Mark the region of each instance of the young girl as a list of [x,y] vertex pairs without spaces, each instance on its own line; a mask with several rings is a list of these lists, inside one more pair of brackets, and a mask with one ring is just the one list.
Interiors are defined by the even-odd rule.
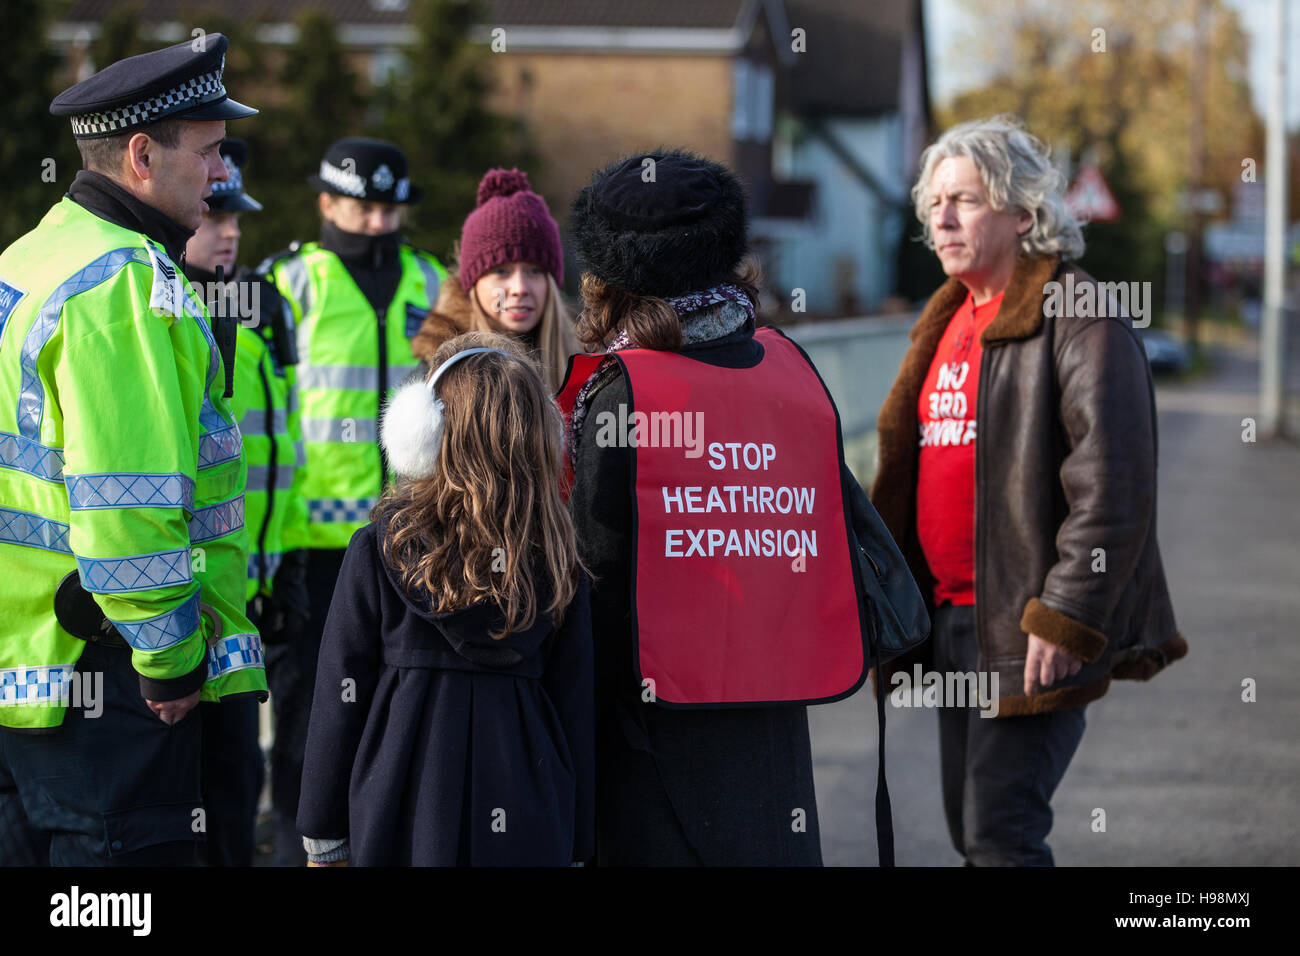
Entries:
[[434,356],[430,380],[412,379],[395,394],[384,415],[381,439],[398,479],[349,544],[322,638],[297,823],[312,863],[371,865],[567,865],[593,856],[594,730],[589,582],[576,557],[573,525],[558,493],[562,448],[560,413],[521,346],[506,335],[474,331],[444,343]]
[[552,394],[557,391],[566,373],[569,356],[582,350],[574,328],[573,318],[560,293],[559,285],[563,280],[563,257],[558,229],[543,198],[530,190],[526,174],[517,170],[493,169],[485,175],[478,188],[476,208],[466,217],[457,251],[458,264],[442,284],[437,301],[411,345],[416,358],[427,364],[443,341],[467,330],[490,330],[512,335],[529,350]]

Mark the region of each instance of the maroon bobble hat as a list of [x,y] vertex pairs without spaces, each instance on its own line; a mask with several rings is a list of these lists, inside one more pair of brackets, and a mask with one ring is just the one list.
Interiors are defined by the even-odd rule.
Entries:
[[503,263],[522,261],[535,263],[550,272],[560,284],[563,280],[563,259],[558,227],[551,217],[545,200],[530,189],[526,174],[516,169],[498,169],[489,170],[478,185],[476,208],[467,217],[463,226],[459,257],[459,280],[463,289],[468,289],[487,272]]

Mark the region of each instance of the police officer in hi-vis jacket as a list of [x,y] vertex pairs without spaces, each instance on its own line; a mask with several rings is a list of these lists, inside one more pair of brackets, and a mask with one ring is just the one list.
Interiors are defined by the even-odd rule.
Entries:
[[222,79],[227,38],[216,34],[115,63],[56,97],[50,111],[70,118],[84,164],[66,196],[0,257],[0,589],[5,610],[0,635],[0,863],[23,865],[171,865],[193,863],[205,826],[199,772],[201,718],[195,710],[198,701],[267,696],[259,635],[245,615],[244,465],[239,429],[224,394],[225,368],[202,301],[182,275],[186,241],[201,223],[210,187],[228,176],[219,152],[227,121],[257,112],[228,98]]
[[406,243],[398,233],[406,206],[418,200],[421,191],[410,182],[406,157],[398,147],[384,141],[352,138],[334,142],[309,182],[317,192],[322,225],[319,241],[297,245],[263,263],[257,270],[270,276],[293,310],[299,361],[291,373],[296,382],[299,406],[290,423],[302,438],[306,459],[294,487],[306,504],[306,580],[313,616],[306,627],[269,651],[277,732],[272,755],[272,794],[276,819],[276,861],[287,866],[306,862],[295,824],[320,635],[344,554],[352,534],[368,522],[370,509],[380,496],[388,471],[377,439],[379,415],[385,396],[417,366],[410,344],[436,298],[446,271],[433,256]]
[[[293,495],[294,471],[301,459],[301,445],[288,430],[288,415],[297,405],[286,371],[296,360],[291,310],[273,285],[249,268],[237,268],[241,213],[262,211],[262,205],[244,190],[243,168],[248,162],[248,147],[241,139],[226,139],[220,148],[229,178],[214,184],[202,225],[187,244],[185,274],[206,299],[215,330],[224,327],[234,336],[234,361],[230,369],[231,407],[240,427],[246,461],[245,522],[249,538],[247,585],[248,614],[268,647],[287,631],[297,632],[308,614],[302,563],[282,560],[305,532],[306,513],[300,498]],[[240,701],[240,706],[202,704],[204,726],[202,772],[207,819],[206,861],[209,865],[249,866],[253,865],[255,816],[264,776],[257,705]]]

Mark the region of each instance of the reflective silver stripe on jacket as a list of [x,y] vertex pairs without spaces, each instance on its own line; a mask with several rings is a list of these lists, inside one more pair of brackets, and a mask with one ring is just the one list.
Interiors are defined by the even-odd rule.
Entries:
[[60,482],[64,480],[63,473],[65,463],[63,449],[45,445],[18,435],[0,431],[0,466],[24,472],[46,480]]
[[320,388],[374,391],[378,388],[378,378],[377,369],[371,366],[312,365],[298,368],[297,384],[300,389]]
[[142,591],[190,583],[193,579],[190,548],[186,548],[117,558],[94,559],[75,555],[82,584],[85,589],[94,593],[121,593]]
[[[249,409],[239,421],[240,432],[245,435],[254,434],[265,434],[266,409]],[[287,410],[282,408],[275,408],[272,413],[272,435],[284,434],[287,430]]]
[[150,261],[146,251],[139,247],[123,247],[105,253],[63,281],[45,301],[23,339],[19,355],[20,381],[16,417],[18,434],[34,442],[39,442],[45,397],[44,385],[38,370],[39,356],[57,328],[64,305],[69,298],[82,293],[114,277],[122,268],[133,262],[146,264]]
[[419,365],[391,365],[388,369],[388,380],[390,389],[398,387],[406,381],[417,369]]
[[136,507],[177,507],[192,508],[195,486],[194,480],[181,473],[132,473],[106,473],[79,475],[65,475],[70,510],[79,510]]
[[435,305],[440,291],[440,281],[437,271],[429,261],[416,252],[414,256],[426,280],[426,291],[427,299],[430,309]]
[[[312,388],[375,391],[378,387],[378,371],[375,366],[316,365],[300,368],[297,382],[298,388]],[[402,382],[416,369],[417,365],[388,365],[388,387],[394,387]]]
[[[269,488],[270,467],[266,465],[249,465],[247,471],[246,492],[267,492]],[[295,472],[295,464],[278,464],[275,469],[275,483],[277,491],[285,491],[291,487]]]
[[200,592],[196,591],[190,598],[176,608],[150,619],[131,622],[111,619],[113,624],[131,647],[137,650],[149,652],[160,651],[183,641],[192,635],[199,627],[201,611]]
[[218,539],[244,527],[244,499],[241,493],[238,497],[195,510],[189,520],[188,525],[191,543],[198,543]]
[[280,260],[275,267],[277,277],[282,279],[281,289],[287,289],[288,295],[299,306],[301,316],[305,316],[310,310],[309,294],[310,290],[309,274],[303,254],[299,253]]
[[374,442],[377,438],[378,432],[376,419],[370,418],[342,418],[338,419],[304,418],[301,422],[302,439],[307,442]]
[[283,554],[279,552],[260,554],[254,550],[249,556],[247,571],[247,576],[251,579],[257,579],[261,576],[263,564],[265,565],[265,577],[272,580],[283,559]]

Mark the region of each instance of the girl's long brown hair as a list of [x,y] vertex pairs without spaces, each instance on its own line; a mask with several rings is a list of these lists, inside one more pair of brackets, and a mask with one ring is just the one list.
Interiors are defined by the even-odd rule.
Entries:
[[[521,344],[511,336],[473,330],[444,342],[432,358],[430,374],[457,351],[480,346],[501,349],[514,357],[485,352],[460,361],[438,381],[437,392],[444,405],[442,439],[432,477],[399,481],[378,501],[370,517],[385,527],[383,556],[411,597],[429,596],[434,612],[458,610],[487,599],[497,603],[506,622],[494,640],[533,625],[540,610],[558,625],[576,590],[579,566],[573,524],[561,497],[562,416]],[[547,607],[538,609],[538,575],[547,576],[553,597]]]
[[[634,346],[667,351],[679,351],[682,344],[680,321],[676,313],[663,298],[633,294],[607,284],[588,271],[581,278],[581,291],[584,307],[577,324],[577,335],[589,348],[596,349],[605,345],[621,328],[626,330]],[[735,274],[728,281],[742,289],[757,310],[759,303],[759,288],[762,278],[761,268],[755,256],[746,255],[737,267]]]

